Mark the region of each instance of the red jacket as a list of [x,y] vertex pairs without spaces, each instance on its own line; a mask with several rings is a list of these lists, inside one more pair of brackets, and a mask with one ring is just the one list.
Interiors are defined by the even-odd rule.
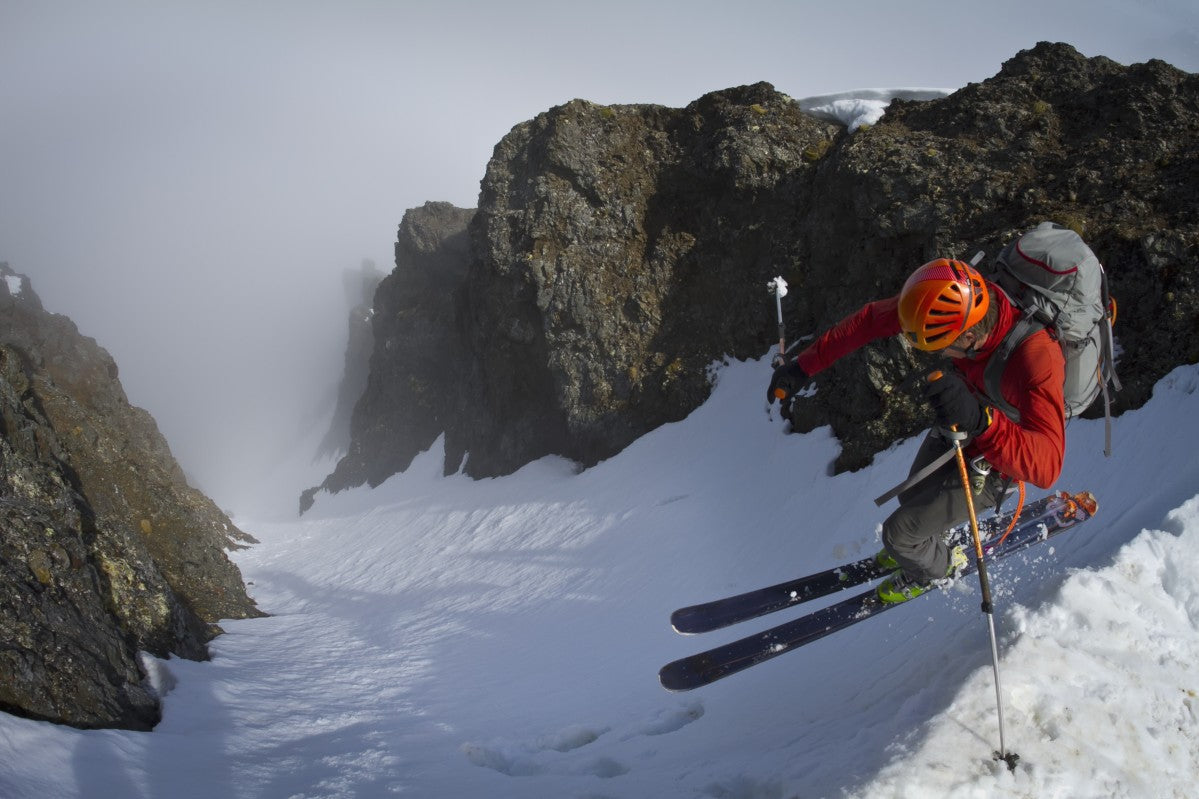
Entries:
[[[1064,359],[1059,344],[1043,329],[1025,340],[1012,354],[1004,371],[1000,387],[1005,399],[1020,412],[1021,421],[1018,425],[996,409],[992,410],[993,422],[966,447],[970,456],[982,455],[1000,472],[1012,478],[1027,481],[1041,488],[1049,488],[1058,478],[1063,464],[1065,443],[1064,386]],[[797,356],[798,363],[808,375],[815,375],[845,355],[875,340],[901,333],[897,296],[870,303],[836,324]],[[983,372],[992,354],[1020,315],[1003,292],[989,283],[991,302],[997,302],[999,312],[996,326],[981,349],[969,358],[953,359],[953,363],[968,384],[985,403]]]

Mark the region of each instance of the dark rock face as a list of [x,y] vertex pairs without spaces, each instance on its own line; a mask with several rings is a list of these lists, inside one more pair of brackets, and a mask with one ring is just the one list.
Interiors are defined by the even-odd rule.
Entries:
[[137,662],[137,651],[203,660],[219,619],[259,615],[225,549],[248,539],[208,499],[188,486],[149,414],[128,404],[111,357],[92,340],[82,336],[67,318],[45,312],[27,280],[0,265],[8,290],[0,290],[0,411],[2,470],[0,474],[0,638],[0,710],[85,727],[150,728],[159,718],[158,700],[145,684]]
[[318,456],[344,456],[349,449],[351,438],[351,420],[354,407],[366,388],[370,371],[370,361],[373,350],[372,307],[375,293],[383,277],[372,260],[364,260],[359,270],[347,270],[343,275],[343,282],[350,308],[345,363],[334,411],[333,419],[318,452]]
[[[893,295],[916,265],[946,254],[967,259],[980,248],[993,257],[1017,233],[1048,218],[1077,228],[1105,262],[1121,311],[1116,333],[1123,350],[1118,410],[1141,405],[1155,382],[1175,365],[1199,360],[1199,322],[1194,269],[1199,246],[1199,78],[1157,61],[1126,67],[1104,58],[1085,58],[1067,45],[1041,44],[1008,61],[997,76],[936,101],[895,101],[878,125],[853,133],[802,114],[791,99],[762,84],[714,92],[681,109],[643,106],[604,107],[576,100],[515,127],[495,148],[469,228],[470,252],[459,239],[416,255],[403,226],[396,269],[376,298],[376,349],[370,384],[357,410],[351,455],[324,487],[380,482],[445,433],[448,472],[462,467],[473,476],[503,475],[546,453],[567,456],[586,466],[610,456],[655,426],[684,417],[709,395],[707,367],[722,358],[760,357],[778,337],[766,282],[781,273],[793,288],[783,303],[791,339],[818,332],[868,300]],[[861,468],[880,449],[927,426],[927,411],[901,385],[921,361],[891,340],[856,353],[818,377],[816,394],[802,403],[801,429],[829,423],[844,445],[835,469]],[[375,447],[401,430],[406,448]]]
[[[397,472],[405,470],[419,452],[428,449],[453,421],[451,410],[454,395],[468,390],[459,372],[466,360],[459,331],[459,300],[470,255],[466,229],[475,212],[443,203],[430,203],[407,212],[400,226],[396,248],[396,269],[378,285],[370,314],[373,336],[369,376],[351,418],[349,451],[321,487],[333,491],[364,484],[376,485]],[[301,512],[311,505],[316,487],[301,497]]]
[[514,129],[497,147],[482,185],[480,209],[471,230],[476,256],[469,281],[467,338],[484,411],[446,438],[471,454],[466,468],[473,475],[504,474],[543,454],[558,453],[588,466],[613,454],[650,429],[685,416],[709,394],[707,367],[722,356],[745,357],[761,355],[771,308],[763,298],[771,271],[791,262],[817,154],[829,145],[838,128],[803,115],[791,100],[760,84],[708,95],[685,109],[597,106],[581,101],[570,102]]

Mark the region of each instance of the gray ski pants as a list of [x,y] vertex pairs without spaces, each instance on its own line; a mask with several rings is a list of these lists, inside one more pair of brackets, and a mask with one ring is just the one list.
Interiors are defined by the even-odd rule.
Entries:
[[[882,524],[882,536],[884,547],[900,565],[907,577],[924,583],[947,576],[950,560],[949,550],[942,538],[943,533],[969,518],[957,460],[953,458],[924,480],[898,496],[899,506]],[[993,507],[1002,490],[1003,479],[995,471],[985,478],[969,468],[976,514]],[[908,474],[914,474],[953,445],[931,431],[921,447]]]

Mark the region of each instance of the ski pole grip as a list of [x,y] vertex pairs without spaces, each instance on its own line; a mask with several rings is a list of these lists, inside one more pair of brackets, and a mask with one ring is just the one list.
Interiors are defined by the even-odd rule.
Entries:
[[989,579],[986,568],[985,558],[981,555],[976,556],[976,565],[979,576],[982,595],[981,609],[983,613],[989,615],[993,613],[993,603]]
[[[946,430],[945,428],[938,428],[942,438],[947,439],[955,444],[955,446],[960,446],[961,442],[967,439],[967,435],[958,431],[956,423]],[[927,376],[927,382],[933,383],[943,378],[944,374],[941,370],[935,370]]]

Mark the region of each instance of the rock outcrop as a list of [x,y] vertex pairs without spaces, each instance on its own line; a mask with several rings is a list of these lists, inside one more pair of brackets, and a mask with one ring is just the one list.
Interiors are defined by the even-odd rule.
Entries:
[[160,706],[139,665],[138,652],[203,660],[219,619],[259,615],[225,550],[249,540],[203,495],[189,487],[150,415],[128,404],[112,358],[68,319],[45,311],[27,279],[0,263],[0,517],[0,686],[0,709],[21,715],[84,727],[150,728],[158,721]]
[[[1199,230],[1199,78],[1158,61],[1126,67],[1102,57],[1086,58],[1067,45],[1042,44],[1006,62],[997,76],[933,102],[894,102],[878,126],[843,140],[820,177],[818,193],[827,200],[811,208],[807,223],[813,253],[844,253],[846,264],[886,264],[887,277],[877,294],[895,292],[913,266],[945,253],[967,258],[981,248],[992,258],[1017,233],[1047,219],[1071,226],[1091,244],[1105,266],[1120,309],[1116,333],[1122,353],[1118,367],[1125,387],[1116,399],[1116,412],[1142,405],[1154,384],[1177,364],[1199,361],[1199,312],[1195,285]],[[869,351],[820,375],[821,394],[804,411],[810,425],[828,422],[844,444],[838,468],[859,468],[897,437],[910,435],[926,422],[921,414],[908,415],[890,396],[895,375],[860,363],[877,356]],[[815,309],[809,329],[823,327],[854,303],[835,302],[824,314]],[[854,281],[857,296],[872,288],[869,281]],[[835,276],[825,273],[815,285],[836,284]]]
[[349,451],[322,485],[305,491],[300,500],[300,511],[307,510],[319,488],[335,492],[362,484],[377,485],[393,474],[405,470],[417,454],[429,448],[444,431],[455,424],[455,398],[474,391],[461,377],[468,359],[461,334],[460,309],[471,254],[466,230],[475,212],[432,201],[406,213],[399,228],[395,270],[378,285],[370,314],[373,336],[369,376],[351,417]]
[[338,384],[338,391],[330,427],[319,446],[318,457],[342,457],[348,452],[351,440],[351,421],[354,408],[365,389],[369,378],[374,336],[372,325],[374,295],[384,276],[373,261],[364,259],[358,270],[348,270],[343,273],[343,284],[350,307],[347,329],[347,343],[342,377]]
[[[497,145],[482,183],[478,211],[455,211],[455,225],[469,224],[469,251],[457,226],[420,239],[436,246],[415,252],[402,228],[396,270],[377,294],[372,376],[354,417],[352,452],[324,488],[381,482],[444,433],[447,470],[497,476],[550,453],[588,465],[610,456],[657,425],[682,418],[709,396],[709,365],[724,358],[760,357],[777,337],[766,282],[781,273],[793,288],[784,302],[790,340],[817,332],[869,299],[893,295],[913,268],[942,254],[968,258],[980,248],[993,256],[1017,233],[1048,218],[1077,228],[1103,259],[1121,309],[1117,326],[1124,386],[1116,411],[1143,404],[1154,382],[1179,363],[1199,361],[1199,307],[1195,281],[1199,234],[1199,78],[1157,61],[1130,66],[1083,56],[1067,45],[1042,43],[1013,57],[995,77],[932,101],[895,101],[878,124],[855,132],[803,114],[794,101],[764,83],[711,93],[680,110],[655,106],[602,106],[576,99],[517,126]],[[927,425],[927,410],[901,387],[919,361],[896,342],[879,342],[817,376],[818,391],[800,407],[801,429],[830,424],[844,447],[835,470],[861,468],[879,450]]]

